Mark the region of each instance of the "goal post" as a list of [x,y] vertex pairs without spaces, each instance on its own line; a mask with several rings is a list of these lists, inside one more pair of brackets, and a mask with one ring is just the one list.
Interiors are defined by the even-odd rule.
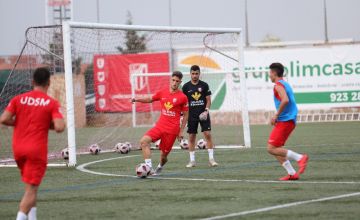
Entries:
[[244,141],[245,147],[251,147],[250,128],[249,116],[248,107],[248,103],[246,91],[247,90],[246,83],[245,71],[244,60],[244,49],[243,44],[244,46],[243,37],[243,33],[241,30],[238,35],[238,67],[241,86],[240,85],[241,101],[242,113],[243,115],[242,120],[243,118]]
[[[222,130],[224,138],[228,135],[232,135],[233,141],[224,144],[240,143],[245,147],[251,147],[249,120],[247,105],[244,65],[243,32],[238,28],[216,28],[149,26],[107,24],[66,21],[61,25],[31,27],[26,30],[26,41],[23,52],[20,56],[7,82],[0,95],[1,99],[7,102],[16,95],[31,90],[31,74],[38,67],[46,66],[50,68],[52,74],[49,95],[59,100],[62,106],[68,130],[62,134],[49,133],[49,158],[56,158],[63,161],[61,157],[62,149],[67,148],[69,153],[68,166],[75,166],[77,162],[77,155],[89,152],[88,148],[93,144],[97,144],[105,151],[112,151],[115,144],[122,142],[130,142],[134,147],[138,147],[138,140],[148,128],[140,127],[138,115],[142,114],[154,121],[158,115],[152,113],[157,112],[157,107],[148,106],[143,109],[132,106],[129,100],[135,94],[150,95],[170,82],[160,77],[169,76],[173,70],[180,70],[188,78],[190,66],[195,64],[200,66],[205,81],[209,81],[212,91],[218,94],[215,101],[217,107],[211,110],[213,115],[212,119],[216,128],[217,124],[229,124],[236,121],[232,127],[227,128],[229,134]],[[1,135],[5,134],[6,141],[0,147],[1,156],[0,161],[11,160],[11,140],[12,130],[6,128]],[[152,75],[144,81],[139,81],[136,88],[135,77],[143,74]],[[182,48],[194,48],[198,48],[191,52],[184,52]],[[226,85],[222,82],[225,78],[230,84]],[[232,91],[228,92],[230,87],[237,87]],[[229,51],[229,47],[238,49]],[[4,110],[4,103],[0,110]],[[237,80],[232,79],[235,75]]]
[[69,23],[63,22],[62,28],[63,40],[64,59],[65,81],[66,107],[68,139],[69,162],[68,165],[71,166],[76,166],[77,161],[76,156],[76,145],[75,122],[74,104],[73,93],[74,95],[73,88],[73,78],[72,65],[71,42],[71,27]]

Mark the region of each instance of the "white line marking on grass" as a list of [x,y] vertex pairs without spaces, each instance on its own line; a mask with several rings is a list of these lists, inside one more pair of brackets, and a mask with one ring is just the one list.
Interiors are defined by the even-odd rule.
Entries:
[[[288,147],[328,147],[347,145],[360,145],[360,143],[332,143],[328,144],[296,144],[283,146],[287,148]],[[259,149],[264,149],[268,147],[265,146],[258,146],[256,147],[252,147],[248,149],[254,148]]]
[[[360,184],[360,182],[350,181],[340,181],[342,182],[336,181],[287,181],[265,180],[258,180],[236,179],[218,179],[196,178],[192,178],[172,177],[168,177],[155,176],[151,177],[147,177],[149,178],[147,179],[169,180],[186,181],[193,181],[216,182],[233,182],[256,183],[268,183],[291,184]],[[117,157],[99,160],[90,162],[77,166],[76,169],[82,172],[88,173],[96,175],[108,176],[119,177],[124,177],[137,178],[137,176],[122,174],[117,174],[101,172],[93,171],[86,168],[87,166],[103,162],[119,159],[123,159],[142,156],[140,155],[130,155],[132,156],[127,156]]]
[[261,208],[252,210],[234,213],[229,214],[225,215],[211,217],[202,219],[203,220],[215,220],[228,218],[233,217],[245,216],[246,215],[253,214],[270,211],[274,210],[279,209],[297,206],[307,204],[320,202],[333,200],[358,196],[360,196],[360,192],[354,192],[356,193],[345,194],[336,196],[326,197],[321,198],[295,202],[279,205]]

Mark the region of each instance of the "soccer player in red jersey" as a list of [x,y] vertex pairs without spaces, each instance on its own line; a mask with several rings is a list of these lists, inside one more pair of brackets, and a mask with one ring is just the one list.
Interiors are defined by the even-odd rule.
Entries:
[[19,220],[27,219],[32,220],[36,219],[36,204],[38,188],[45,174],[47,163],[47,159],[48,133],[49,129],[53,129],[57,132],[62,132],[65,128],[65,124],[60,109],[59,103],[54,99],[46,94],[50,84],[50,73],[48,69],[44,68],[37,68],[33,74],[33,90],[19,95],[12,99],[3,113],[0,118],[0,123],[9,126],[14,126],[13,140],[12,142],[14,158],[21,172],[22,180],[25,184],[25,192],[19,206],[19,211],[16,219]]
[[[167,157],[171,150],[176,139],[180,140],[183,136],[183,132],[188,118],[188,99],[179,88],[183,76],[181,72],[175,71],[172,75],[170,85],[170,89],[168,88],[157,92],[152,97],[142,98],[133,98],[131,102],[151,103],[154,101],[160,101],[161,105],[161,114],[159,119],[154,127],[147,131],[140,141],[142,151],[145,162],[151,169],[153,175],[159,175],[168,160]],[[151,142],[156,142],[157,140],[161,140],[159,147],[161,151],[160,162],[155,171],[152,168],[151,153],[150,146]],[[180,126],[180,121],[181,113],[183,113],[183,119]]]
[[[271,132],[268,142],[268,152],[275,157],[286,170],[288,174],[280,179],[281,181],[298,180],[300,175],[305,171],[307,165],[308,157],[305,153],[302,155],[291,150],[284,149],[283,147],[291,133],[295,128],[297,115],[298,111],[293,91],[291,87],[287,82],[283,80],[284,66],[280,63],[274,63],[270,65],[270,78],[273,83],[275,83],[274,90],[274,101],[277,111],[275,115],[271,118],[271,123],[274,127]],[[298,172],[293,168],[289,160],[296,160],[300,168]]]

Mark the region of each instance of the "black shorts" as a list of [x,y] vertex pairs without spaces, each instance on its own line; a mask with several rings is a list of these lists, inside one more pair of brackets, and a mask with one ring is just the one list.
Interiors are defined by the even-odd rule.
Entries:
[[201,121],[198,119],[190,119],[189,118],[187,127],[188,127],[187,133],[192,134],[197,134],[198,126],[199,122],[201,127],[201,132],[207,131],[211,131],[211,121],[209,116],[206,121]]

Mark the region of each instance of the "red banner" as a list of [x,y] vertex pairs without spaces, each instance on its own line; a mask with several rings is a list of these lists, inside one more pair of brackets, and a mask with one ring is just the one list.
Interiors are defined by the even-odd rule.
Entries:
[[[149,74],[154,73],[160,73],[169,72],[169,60],[168,53],[153,53],[149,54],[138,54],[116,55],[94,55],[94,80],[96,103],[96,110],[100,112],[130,112],[132,108],[130,101],[131,95],[131,75],[139,73]],[[134,87],[136,96],[148,96],[163,88],[169,87],[169,77],[143,77],[136,77]],[[160,109],[160,105],[156,103],[151,106],[148,104],[137,104],[136,109],[141,112]]]
[[65,6],[70,4],[72,2],[69,0],[48,0],[47,4],[49,4],[47,5],[53,7],[60,6]]

